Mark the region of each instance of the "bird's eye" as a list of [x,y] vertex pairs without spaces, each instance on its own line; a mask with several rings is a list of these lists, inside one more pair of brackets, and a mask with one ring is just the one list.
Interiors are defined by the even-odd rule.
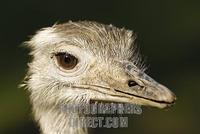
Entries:
[[55,55],[57,60],[58,65],[62,67],[62,68],[66,70],[70,70],[74,68],[77,64],[78,63],[78,59],[74,56],[70,54],[66,53],[62,53],[64,52],[60,53],[59,53]]

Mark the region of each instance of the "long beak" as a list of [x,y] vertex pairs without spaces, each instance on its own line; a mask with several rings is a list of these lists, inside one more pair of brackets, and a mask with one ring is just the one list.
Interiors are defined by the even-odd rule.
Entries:
[[98,96],[93,100],[101,100],[118,102],[122,102],[149,106],[161,108],[165,108],[173,105],[176,99],[176,97],[168,88],[157,82],[149,76],[143,72],[141,72],[135,68],[132,70],[128,69],[128,73],[123,71],[118,72],[119,76],[118,78],[110,76],[111,77],[109,80],[105,80],[109,83],[110,88],[111,89],[99,86],[97,90],[106,93],[106,96]]
[[137,102],[138,104],[152,106],[160,108],[164,108],[173,105],[176,99],[176,96],[166,87],[161,84],[160,84],[153,79],[151,77],[144,73],[139,73],[141,74],[132,76],[132,79],[129,79],[128,82],[128,88],[126,85],[125,88],[119,88],[115,89],[116,92],[120,92],[120,93],[128,95],[133,97],[132,100]]

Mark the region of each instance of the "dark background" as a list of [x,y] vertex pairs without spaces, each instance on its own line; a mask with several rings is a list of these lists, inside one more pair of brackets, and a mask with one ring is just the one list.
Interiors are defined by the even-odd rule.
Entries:
[[26,92],[22,89],[17,88],[24,76],[27,67],[28,55],[28,50],[20,47],[23,42],[29,40],[29,36],[34,34],[37,29],[53,25],[56,22],[64,22],[70,20],[93,20],[107,24],[111,23],[119,27],[124,27],[135,31],[138,35],[138,41],[142,54],[147,57],[147,62],[149,66],[148,73],[154,78],[167,86],[176,93],[178,100],[175,106],[168,110],[162,110],[151,108],[143,108],[143,115],[134,115],[129,118],[129,128],[123,129],[98,129],[97,133],[129,133],[152,134],[169,134],[173,133],[188,134],[196,134],[200,133],[199,123],[200,123],[199,117],[200,111],[199,101],[200,93],[200,42],[200,1],[196,0],[148,0],[123,0],[70,0],[51,1],[49,0],[10,0],[4,1],[0,0],[0,59],[0,83],[0,134],[33,134],[38,133],[38,129],[32,120],[31,111]]

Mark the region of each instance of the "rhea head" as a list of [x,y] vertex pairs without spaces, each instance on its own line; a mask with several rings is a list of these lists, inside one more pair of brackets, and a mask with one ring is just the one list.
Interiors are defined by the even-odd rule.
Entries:
[[55,25],[41,30],[27,43],[31,50],[32,60],[29,64],[29,69],[26,81],[27,87],[30,93],[31,101],[34,107],[39,107],[46,109],[70,102],[75,103],[90,103],[90,101],[102,101],[127,103],[150,106],[161,108],[164,108],[172,105],[177,97],[166,87],[158,83],[144,72],[145,70],[137,53],[134,41],[136,37],[130,30],[122,29],[117,28],[111,25],[107,25],[86,21],[81,21],[79,22],[71,22]]

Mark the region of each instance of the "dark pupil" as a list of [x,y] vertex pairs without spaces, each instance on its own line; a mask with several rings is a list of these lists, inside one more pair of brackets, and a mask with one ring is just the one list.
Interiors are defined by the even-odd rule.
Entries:
[[78,63],[78,59],[74,56],[70,54],[66,53],[58,53],[57,55],[56,53],[56,58],[59,65],[60,66],[65,69],[70,70],[68,69],[73,69],[77,64]]
[[64,58],[65,63],[68,64],[73,61],[73,59],[71,55],[67,54],[66,54]]

